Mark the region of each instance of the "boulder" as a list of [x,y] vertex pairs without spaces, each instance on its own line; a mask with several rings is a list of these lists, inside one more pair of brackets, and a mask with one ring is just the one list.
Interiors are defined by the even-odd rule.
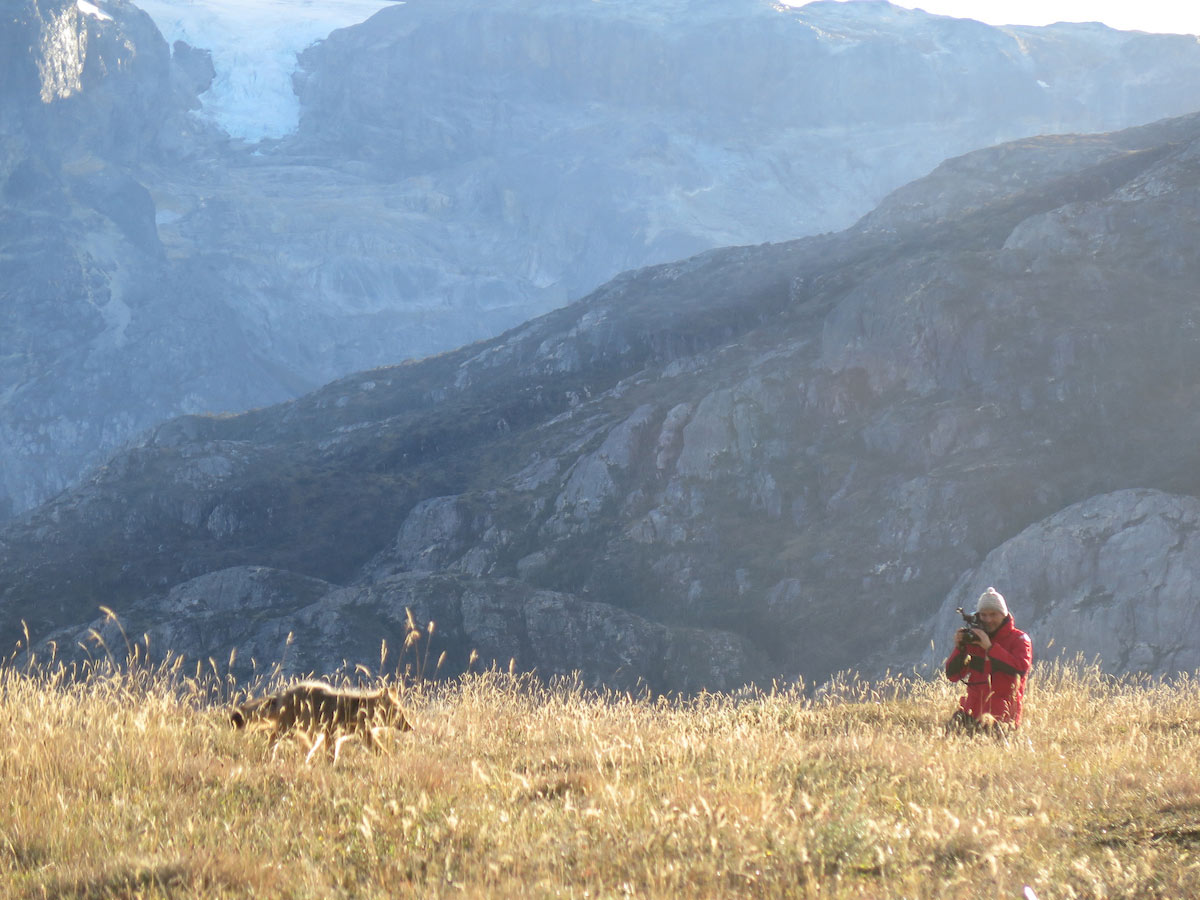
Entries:
[[1030,526],[989,553],[978,567],[963,575],[926,627],[940,636],[933,664],[948,655],[958,605],[972,612],[978,596],[987,586],[995,586],[1005,597],[1019,627],[1031,634],[1037,659],[1097,662],[1105,672],[1169,676],[1200,670],[1200,649],[1192,638],[1200,622],[1200,499],[1152,490],[1132,489],[1100,495],[1074,505]]

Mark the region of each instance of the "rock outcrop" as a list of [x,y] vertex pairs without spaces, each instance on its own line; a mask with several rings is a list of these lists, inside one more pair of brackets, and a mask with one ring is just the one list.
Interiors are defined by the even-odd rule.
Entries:
[[1042,658],[1096,661],[1109,673],[1144,672],[1167,674],[1200,671],[1200,650],[1193,637],[1200,622],[1200,510],[1200,499],[1149,490],[1126,490],[1090,498],[1029,527],[988,554],[979,567],[964,575],[951,591],[936,618],[925,624],[928,632],[942,636],[930,665],[939,665],[950,652],[949,630],[957,606],[972,610],[977,597],[988,585],[1002,585],[1018,624],[1033,635]]

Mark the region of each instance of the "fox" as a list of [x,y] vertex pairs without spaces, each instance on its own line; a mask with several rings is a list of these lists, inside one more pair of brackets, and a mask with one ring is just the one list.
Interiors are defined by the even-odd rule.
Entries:
[[315,732],[321,733],[311,746],[309,757],[323,743],[336,760],[341,740],[335,741],[335,732],[358,733],[369,747],[377,747],[375,728],[379,726],[393,727],[402,732],[411,731],[412,727],[404,713],[398,696],[393,690],[382,688],[372,691],[337,688],[323,681],[302,681],[276,694],[271,694],[234,707],[230,714],[232,724],[239,730],[261,723],[270,723],[272,727],[270,746],[274,749],[285,735],[297,728],[308,739]]

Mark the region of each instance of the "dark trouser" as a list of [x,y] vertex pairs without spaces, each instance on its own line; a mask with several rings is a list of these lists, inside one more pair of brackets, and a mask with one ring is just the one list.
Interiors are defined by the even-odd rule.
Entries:
[[947,722],[946,727],[947,734],[961,734],[970,735],[983,734],[992,736],[996,738],[1005,738],[1009,729],[1000,723],[995,721],[984,723],[976,719],[964,710],[958,709]]

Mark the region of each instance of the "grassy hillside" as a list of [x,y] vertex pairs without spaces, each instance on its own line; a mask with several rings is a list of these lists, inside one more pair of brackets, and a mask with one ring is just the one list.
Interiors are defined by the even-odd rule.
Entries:
[[548,687],[495,671],[404,693],[417,730],[389,737],[380,753],[348,740],[335,763],[292,738],[271,752],[265,733],[234,731],[224,703],[240,689],[212,673],[186,674],[176,665],[122,675],[95,669],[80,681],[7,669],[0,678],[0,896],[49,898],[743,897],[1020,898],[1027,885],[1041,898],[1144,898],[1200,895],[1200,683],[1114,682],[1085,667],[1038,669],[1031,684],[1025,729],[1010,742],[944,736],[941,725],[955,702],[952,685],[900,679],[869,685],[846,677],[811,699],[793,691],[673,701],[591,693],[568,683]]

